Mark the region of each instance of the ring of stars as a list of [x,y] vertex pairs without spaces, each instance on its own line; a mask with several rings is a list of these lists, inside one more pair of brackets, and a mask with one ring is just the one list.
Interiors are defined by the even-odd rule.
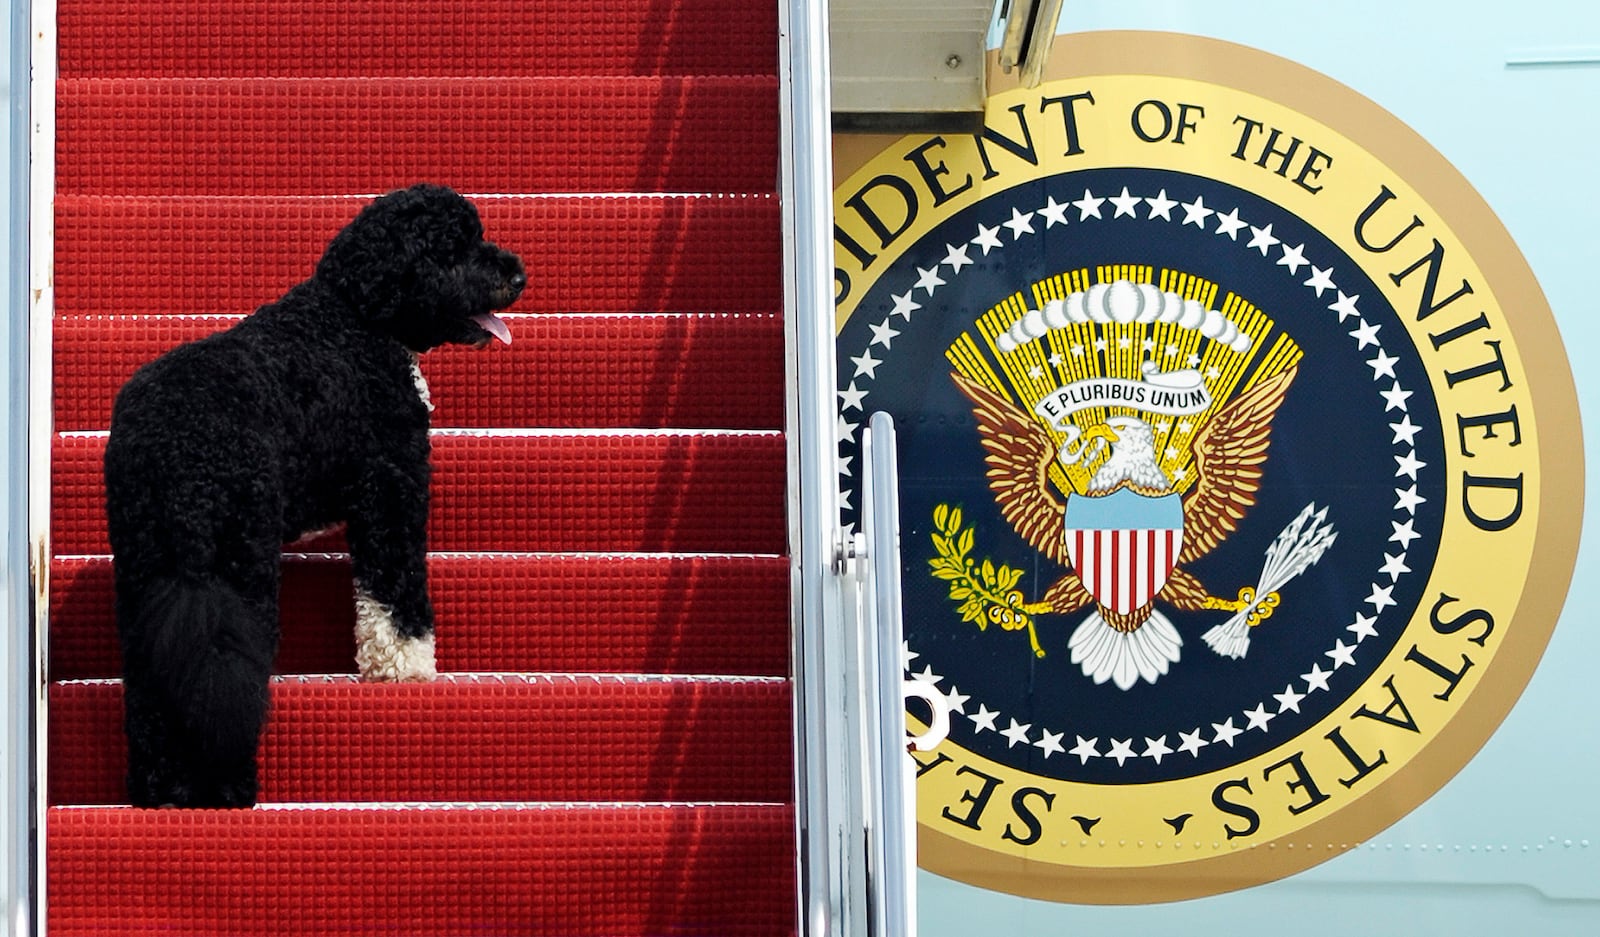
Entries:
[[[971,709],[972,698],[952,684],[942,690],[953,713],[966,717],[975,736],[991,730],[1006,740],[1007,749],[1026,744],[1040,749],[1045,760],[1059,754],[1086,764],[1092,759],[1114,760],[1118,766],[1148,758],[1159,766],[1165,758],[1187,755],[1198,760],[1201,749],[1214,745],[1233,747],[1238,737],[1254,731],[1270,734],[1272,721],[1285,713],[1299,713],[1301,702],[1313,693],[1329,690],[1330,680],[1341,668],[1355,665],[1355,654],[1366,639],[1377,637],[1380,613],[1397,602],[1391,597],[1401,577],[1411,572],[1406,556],[1412,541],[1421,536],[1415,529],[1415,509],[1427,499],[1419,493],[1418,476],[1427,464],[1418,458],[1414,436],[1422,429],[1407,410],[1412,391],[1403,388],[1393,368],[1401,359],[1388,355],[1379,336],[1381,324],[1368,322],[1359,309],[1360,296],[1347,294],[1335,283],[1333,267],[1319,267],[1305,256],[1305,244],[1289,245],[1274,234],[1272,223],[1259,227],[1240,217],[1237,208],[1224,212],[1197,197],[1190,203],[1170,198],[1164,187],[1155,196],[1137,196],[1124,187],[1116,195],[1097,195],[1086,187],[1081,198],[1059,203],[1052,195],[1042,207],[1026,213],[1013,206],[1009,217],[992,226],[979,223],[974,237],[959,244],[946,244],[946,258],[927,269],[918,268],[915,282],[902,294],[891,294],[894,306],[881,322],[868,325],[872,336],[863,355],[849,359],[855,366],[847,387],[839,391],[838,442],[853,442],[860,423],[849,420],[850,411],[866,412],[865,402],[882,359],[873,357],[873,345],[888,350],[922,307],[917,299],[927,299],[975,262],[969,254],[975,248],[984,256],[1053,227],[1138,216],[1143,205],[1147,221],[1165,220],[1181,231],[1191,228],[1226,239],[1270,262],[1322,300],[1341,325],[1353,325],[1347,333],[1369,366],[1387,419],[1398,411],[1398,420],[1389,423],[1396,452],[1393,553],[1385,552],[1368,595],[1343,634],[1298,679],[1251,708],[1184,730],[1124,739],[1089,737],[1017,721],[980,701]],[[913,670],[918,653],[905,645],[905,669],[914,678],[939,686],[947,681],[930,667]],[[846,480],[852,475],[847,459],[840,458],[840,475]],[[848,480],[842,485],[845,509],[850,510]]]

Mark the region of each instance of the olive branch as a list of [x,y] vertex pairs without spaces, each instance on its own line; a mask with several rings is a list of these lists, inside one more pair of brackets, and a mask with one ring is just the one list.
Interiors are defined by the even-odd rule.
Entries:
[[1026,628],[1034,655],[1041,658],[1046,654],[1039,642],[1033,615],[1049,609],[1044,604],[1026,605],[1022,591],[1015,588],[1024,571],[1004,565],[997,566],[986,557],[980,564],[970,557],[975,538],[975,528],[963,528],[961,508],[939,503],[934,510],[935,532],[930,536],[938,556],[928,560],[933,577],[950,582],[949,599],[961,603],[958,610],[964,622],[975,622],[982,631],[992,622],[1009,632]]

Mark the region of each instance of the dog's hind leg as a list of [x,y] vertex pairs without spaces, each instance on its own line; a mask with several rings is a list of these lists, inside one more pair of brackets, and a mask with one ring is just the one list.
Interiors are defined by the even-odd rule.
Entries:
[[420,473],[389,462],[377,462],[364,475],[347,527],[355,583],[357,663],[362,679],[370,681],[430,681],[436,676],[433,610],[427,593],[426,528],[428,505],[426,442],[424,437]]

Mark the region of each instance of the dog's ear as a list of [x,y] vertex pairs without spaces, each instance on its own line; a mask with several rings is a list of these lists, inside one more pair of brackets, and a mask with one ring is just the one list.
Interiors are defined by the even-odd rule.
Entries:
[[368,324],[381,326],[402,314],[407,298],[437,270],[451,264],[482,239],[483,229],[475,207],[447,186],[420,184],[382,196],[362,209],[352,221],[333,238],[317,266],[316,275]]

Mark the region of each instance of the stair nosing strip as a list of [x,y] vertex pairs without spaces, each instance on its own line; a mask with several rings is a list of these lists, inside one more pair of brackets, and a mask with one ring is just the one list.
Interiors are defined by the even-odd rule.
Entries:
[[[710,674],[572,672],[519,672],[463,671],[441,673],[433,683],[467,686],[482,685],[604,684],[627,685],[682,684],[762,685],[787,685],[791,678],[780,676]],[[277,686],[314,685],[359,685],[363,682],[356,674],[286,674],[271,676],[271,684]],[[51,686],[121,686],[122,678],[102,677],[51,681]]]
[[[429,559],[594,559],[598,560],[707,559],[744,559],[775,560],[786,559],[788,554],[705,551],[495,551],[442,550],[427,552]],[[350,553],[341,551],[284,551],[280,557],[292,561],[349,561]],[[112,553],[64,553],[53,555],[52,560],[74,562],[97,561],[109,561],[114,558]]]
[[[665,428],[637,428],[615,427],[585,428],[513,428],[438,427],[429,429],[430,437],[459,438],[538,438],[593,437],[611,438],[640,437],[662,438],[691,437],[716,438],[749,437],[769,439],[782,437],[785,431],[778,429]],[[108,438],[110,429],[56,431],[54,435],[62,439]]]
[[[349,812],[410,811],[459,811],[551,812],[599,809],[624,811],[628,810],[721,808],[728,807],[787,808],[791,803],[779,801],[453,801],[332,801],[328,802],[286,802],[260,803],[248,809],[257,812],[290,812],[313,811]],[[65,811],[106,810],[146,810],[127,804],[53,804],[48,809]]]

